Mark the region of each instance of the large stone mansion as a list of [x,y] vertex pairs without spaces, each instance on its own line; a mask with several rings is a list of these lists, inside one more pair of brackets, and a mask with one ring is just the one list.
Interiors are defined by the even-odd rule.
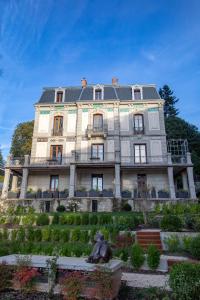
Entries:
[[87,84],[86,78],[81,81],[81,86],[45,88],[39,100],[35,106],[35,119],[31,155],[23,158],[8,157],[2,194],[2,201],[32,206],[38,211],[53,211],[61,204],[67,206],[68,201],[77,201],[80,211],[111,211],[118,208],[122,203],[128,201],[132,207],[142,198],[147,198],[152,203],[170,201],[178,199],[196,199],[193,175],[193,167],[186,140],[177,140],[167,141],[165,129],[163,106],[164,102],[160,97],[154,85],[141,85],[137,84],[119,85],[117,78],[112,78],[112,84]]

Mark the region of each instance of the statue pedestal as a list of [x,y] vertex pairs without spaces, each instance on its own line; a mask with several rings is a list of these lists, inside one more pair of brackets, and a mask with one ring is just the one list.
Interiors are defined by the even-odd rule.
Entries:
[[[61,289],[59,282],[62,277],[64,272],[80,271],[83,276],[86,280],[84,282],[84,287],[81,295],[89,299],[102,299],[100,295],[101,292],[99,286],[101,283],[97,280],[96,282],[93,275],[97,268],[101,272],[105,272],[105,279],[109,277],[110,279],[111,287],[109,295],[106,299],[110,300],[116,298],[118,294],[121,283],[121,279],[122,273],[121,269],[122,267],[122,261],[115,259],[110,260],[108,263],[102,264],[95,264],[87,263],[86,260],[88,258],[64,257],[59,257],[57,261],[58,279],[55,286],[54,293],[60,293]],[[46,260],[54,258],[50,256],[35,255],[31,255],[31,266],[35,268],[39,268],[42,275],[38,277],[37,285],[36,286],[36,290],[41,291],[48,291],[48,272]],[[6,256],[0,257],[0,263],[4,262],[8,265],[16,266],[16,255],[8,255]],[[26,255],[17,255],[19,257],[23,257]],[[93,296],[95,292],[95,297]]]

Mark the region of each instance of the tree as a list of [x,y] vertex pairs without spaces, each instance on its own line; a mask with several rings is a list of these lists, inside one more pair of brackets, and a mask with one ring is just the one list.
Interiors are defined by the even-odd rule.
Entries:
[[1,149],[0,150],[0,165],[3,164],[3,157]]
[[168,85],[164,85],[163,87],[159,89],[159,93],[161,98],[165,100],[164,109],[164,115],[167,119],[167,117],[177,116],[179,112],[175,105],[179,100],[176,96],[173,95],[174,92],[172,91]]
[[199,174],[200,176],[200,133],[195,125],[193,125],[187,122],[181,118],[174,116],[172,116],[165,119],[165,123],[167,136],[167,139],[187,139],[189,148],[190,153],[191,151],[192,161],[193,161],[195,174]]
[[29,122],[19,123],[17,126],[14,132],[12,139],[12,141],[10,153],[15,157],[21,157],[27,154],[31,154],[32,139],[34,123],[34,121],[27,121]]

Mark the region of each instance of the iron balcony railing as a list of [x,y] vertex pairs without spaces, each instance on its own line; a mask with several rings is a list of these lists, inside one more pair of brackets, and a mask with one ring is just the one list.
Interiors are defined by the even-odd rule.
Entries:
[[55,129],[55,127],[52,131],[52,136],[63,136],[63,128]]
[[44,166],[46,165],[51,166],[68,165],[72,160],[72,156],[65,156],[61,157],[49,157],[45,158],[37,157],[31,157],[30,160],[30,165],[33,166]]
[[144,127],[143,126],[139,127],[136,127],[135,125],[134,130],[134,134],[139,134],[137,135],[141,134],[144,134]]
[[115,162],[116,160],[116,156],[115,152],[103,152],[99,153],[85,152],[76,152],[75,157],[75,161],[78,162],[96,163],[107,162]]
[[101,135],[106,136],[108,131],[108,129],[107,124],[103,124],[102,126],[98,126],[88,125],[87,128],[87,135],[90,136],[99,136]]

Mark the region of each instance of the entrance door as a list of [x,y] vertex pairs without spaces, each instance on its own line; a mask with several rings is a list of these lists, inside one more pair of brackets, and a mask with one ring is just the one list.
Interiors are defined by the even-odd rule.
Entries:
[[50,205],[51,207],[50,201],[46,201],[45,204],[45,212],[49,213],[50,211]]
[[97,212],[98,210],[98,204],[97,200],[92,200],[92,212]]
[[146,174],[138,174],[137,177],[138,193],[138,198],[147,197],[148,192],[147,189],[147,181]]

